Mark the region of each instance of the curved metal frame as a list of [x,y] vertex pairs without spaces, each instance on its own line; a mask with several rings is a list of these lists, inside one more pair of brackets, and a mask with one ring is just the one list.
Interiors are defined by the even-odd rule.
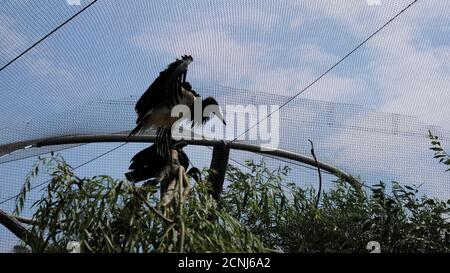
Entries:
[[[10,144],[10,151],[26,148],[36,148],[53,145],[55,145],[89,143],[106,142],[155,142],[155,136],[149,135],[133,136],[129,137],[128,134],[104,134],[100,135],[76,135],[70,136],[52,137],[33,140]],[[218,140],[194,139],[189,140],[182,140],[190,145],[209,146],[226,145],[228,148],[251,152],[256,152],[260,154],[265,154],[288,159],[306,164],[315,167],[317,167],[314,159],[303,155],[280,149],[264,150],[260,145],[248,144],[236,141],[235,142]],[[357,179],[336,167],[322,162],[318,162],[320,168],[337,177],[343,179],[358,191],[361,191],[361,184]]]

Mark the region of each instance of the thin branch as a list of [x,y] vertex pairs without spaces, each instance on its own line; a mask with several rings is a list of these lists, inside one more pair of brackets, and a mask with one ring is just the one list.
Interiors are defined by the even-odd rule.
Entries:
[[185,171],[184,173],[183,179],[184,187],[183,196],[183,200],[186,200],[187,198],[190,193],[190,184],[189,179]]
[[185,227],[184,222],[182,217],[183,213],[183,204],[184,200],[183,195],[183,185],[184,173],[184,168],[183,166],[179,166],[178,168],[179,172],[178,180],[179,190],[179,209],[177,219],[179,221],[180,225],[180,248],[179,252],[182,253],[184,252],[185,230]]
[[174,228],[175,224],[173,222],[166,230],[161,238],[161,240],[157,248],[156,247],[157,252],[161,247],[165,238],[167,237],[170,231]]
[[174,221],[170,219],[169,219],[164,216],[155,208],[138,192],[137,191],[133,191],[146,205],[149,209],[153,211],[157,216],[163,220],[168,223],[174,223]]
[[[35,222],[30,219],[10,215],[0,209],[0,224],[4,226],[10,231],[27,245],[31,247],[32,247],[33,237],[30,231],[23,226],[20,222],[21,221],[25,222],[28,224],[35,224],[33,223]],[[43,242],[41,239],[40,245],[47,245],[47,242]],[[44,250],[46,250],[46,249],[51,251],[51,247],[45,247]],[[38,238],[33,238],[36,239]]]
[[322,181],[321,170],[317,159],[315,154],[314,149],[313,143],[309,138],[308,140],[311,145],[311,154],[313,157],[315,161],[317,167],[319,179],[319,187],[316,199],[315,206],[316,210],[318,207],[320,198],[322,189]]
[[230,149],[224,141],[221,145],[218,145],[213,148],[213,151],[210,165],[210,169],[215,171],[210,175],[209,183],[211,183],[211,187],[210,192],[214,199],[218,201],[223,190],[223,187],[226,174],[226,171],[229,159]]

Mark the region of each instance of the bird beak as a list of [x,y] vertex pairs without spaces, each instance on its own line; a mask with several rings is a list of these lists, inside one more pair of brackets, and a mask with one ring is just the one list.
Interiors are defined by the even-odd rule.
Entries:
[[218,118],[222,121],[225,126],[226,124],[226,122],[221,112],[220,111],[217,113],[215,113]]

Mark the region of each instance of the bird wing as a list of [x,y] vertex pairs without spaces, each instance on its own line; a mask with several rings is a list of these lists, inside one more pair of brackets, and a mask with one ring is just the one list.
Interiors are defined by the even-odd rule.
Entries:
[[156,145],[151,145],[151,146],[142,150],[132,157],[134,158],[131,159],[131,163],[129,168],[130,170],[139,168],[148,165],[149,163],[158,162],[160,158],[156,151]]
[[156,145],[152,145],[136,154],[132,159],[129,168],[130,172],[125,174],[128,180],[133,182],[137,182],[148,179],[158,176],[159,173],[164,166],[164,164],[161,158],[156,149]]
[[182,85],[185,81],[188,67],[193,60],[191,56],[184,55],[182,59],[178,59],[174,62],[168,65],[167,69],[160,72],[160,74],[136,103],[135,110],[138,116],[136,123],[139,123],[149,111],[159,106],[164,103],[171,108],[173,106],[178,104],[181,98],[181,91]]
[[129,172],[125,174],[128,180],[132,182],[137,182],[148,179],[158,177],[166,175],[165,173],[165,166],[170,165],[171,159],[163,157],[170,153],[170,149],[176,149],[179,153],[179,163],[187,169],[189,165],[189,160],[186,154],[182,151],[182,147],[187,146],[183,143],[179,144],[176,143],[171,145],[168,141],[168,143],[163,143],[163,149],[164,154],[161,156],[161,145],[156,144],[156,143],[147,148],[142,150],[135,155],[131,158],[131,163],[129,167]]

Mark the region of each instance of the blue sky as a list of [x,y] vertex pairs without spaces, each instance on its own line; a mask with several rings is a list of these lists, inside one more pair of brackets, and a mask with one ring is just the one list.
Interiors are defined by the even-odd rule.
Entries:
[[[413,0],[382,1],[380,6],[369,6],[364,0],[332,1],[152,1],[139,0],[127,1],[99,0],[92,7],[0,73],[0,144],[32,137],[85,133],[110,132],[131,129],[134,125],[132,105],[163,67],[182,54],[192,54],[194,58],[188,76],[192,84],[202,92],[211,87],[227,86],[288,97],[302,89]],[[299,98],[360,105],[378,111],[413,116],[425,124],[439,125],[447,133],[450,129],[450,4],[447,0],[422,1],[415,5]],[[323,114],[315,108],[311,116],[301,107],[302,103],[294,103],[284,112],[305,121],[305,128],[294,128],[288,123],[282,124],[281,134],[292,138],[281,144],[284,148],[307,154],[309,149],[305,138],[311,137],[323,151],[323,159],[357,174],[366,173],[366,179],[374,183],[378,179],[404,179],[412,182],[443,179],[440,173],[433,178],[423,170],[441,171],[430,158],[426,139],[389,136],[350,130],[314,128],[314,122],[321,119]],[[81,0],[82,6],[68,6],[65,0],[4,0],[0,5],[0,67],[90,2]],[[80,170],[83,175],[93,175],[101,171],[120,177],[128,163],[128,158],[143,146],[128,146],[120,152]],[[348,127],[372,122],[383,125],[384,120],[374,120],[371,111],[361,110],[340,113],[339,123]],[[7,178],[20,185],[34,158],[0,165],[0,173],[9,173],[13,170],[21,170]],[[63,152],[67,158],[79,162],[114,146],[109,145],[91,145]],[[99,99],[130,102],[130,108],[108,108],[107,104],[98,104]],[[446,199],[450,193],[448,186],[443,190],[432,185],[426,187],[427,191]],[[265,95],[258,102],[270,104],[275,100]],[[207,164],[208,158],[195,156],[199,165]],[[17,187],[10,187],[2,196],[15,191]],[[406,131],[417,129],[414,122]],[[225,93],[220,95],[223,102],[229,94]],[[403,164],[398,163],[398,158],[405,160]]]
[[[130,95],[138,96],[158,71],[177,56],[189,52],[196,58],[190,75],[196,84],[217,84],[287,95],[292,95],[305,86],[411,1],[385,1],[379,6],[370,6],[364,1],[236,1],[215,1],[211,2],[193,1],[137,1],[129,2],[101,0],[88,11],[30,52],[0,75],[5,91],[0,98],[7,103],[1,108],[5,113],[0,120],[0,126],[11,122],[10,115],[14,114],[14,121],[22,122],[32,118],[65,109],[69,106],[101,98],[115,98]],[[449,99],[448,95],[450,63],[448,42],[450,19],[446,11],[449,7],[448,0],[420,1],[370,42],[301,97],[358,104],[379,110],[416,116],[428,123],[449,127]],[[80,8],[76,6],[68,6],[64,0],[20,1],[7,0],[3,2],[0,17],[1,26],[0,63],[5,63]],[[83,6],[89,2],[81,0]]]

